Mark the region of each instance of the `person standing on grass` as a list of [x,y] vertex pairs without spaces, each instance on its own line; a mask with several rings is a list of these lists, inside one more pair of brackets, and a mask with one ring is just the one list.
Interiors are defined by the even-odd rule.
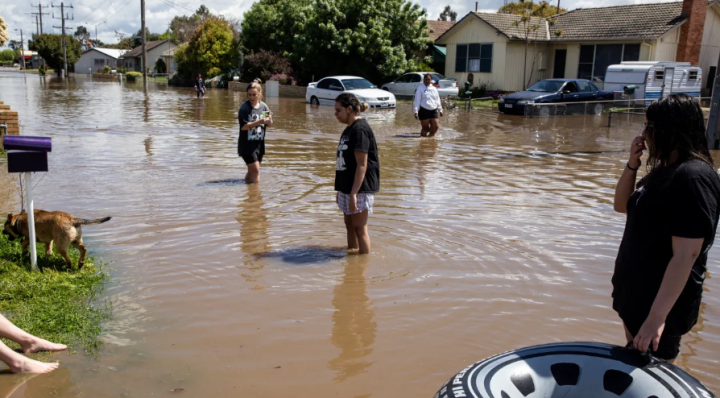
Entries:
[[348,253],[369,254],[371,244],[367,226],[368,216],[372,211],[375,193],[379,191],[380,181],[380,169],[378,151],[374,134],[367,121],[358,115],[369,108],[368,103],[361,103],[354,94],[345,93],[339,95],[335,101],[335,116],[339,122],[347,125],[341,135],[337,151],[335,184],[336,196],[336,202],[344,214],[344,220],[347,231]]
[[[617,257],[613,278],[613,308],[623,321],[628,344],[644,352],[651,348],[655,356],[673,363],[679,352],[682,335],[688,333],[697,321],[701,304],[702,286],[707,270],[707,257],[714,240],[720,212],[720,179],[714,169],[707,141],[703,113],[697,101],[686,94],[677,94],[658,100],[647,108],[645,126],[641,135],[633,140],[628,161],[616,187],[614,205],[616,211],[627,214],[626,226]],[[641,165],[641,157],[645,149],[650,149],[647,163],[648,173],[635,185],[637,171]]]
[[414,98],[414,112],[415,118],[420,120],[421,124],[421,131],[420,135],[423,137],[434,136],[439,128],[439,117],[443,115],[442,105],[439,94],[436,88],[433,84],[433,77],[430,73],[424,75],[422,84],[417,87]]
[[248,100],[244,102],[239,109],[238,114],[238,118],[240,126],[240,132],[238,144],[238,154],[245,162],[248,168],[245,178],[246,183],[259,183],[260,166],[265,152],[265,141],[266,129],[272,126],[272,114],[269,108],[262,100],[262,89],[260,84],[253,82],[248,85],[247,90],[247,94]]

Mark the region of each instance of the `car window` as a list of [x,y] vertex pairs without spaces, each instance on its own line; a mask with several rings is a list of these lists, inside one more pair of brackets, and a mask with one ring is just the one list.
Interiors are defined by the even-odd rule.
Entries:
[[594,90],[590,82],[586,81],[578,81],[577,83],[579,90],[579,92],[586,93],[590,93],[594,91]]
[[529,88],[528,87],[528,91],[545,92],[558,92],[564,83],[563,81],[551,80],[544,80],[535,84]]
[[329,89],[330,81],[330,79],[322,79],[321,81],[317,83],[316,87],[320,89]]
[[595,92],[600,91],[602,91],[599,88],[599,87],[592,83],[590,83],[590,84]]
[[565,92],[569,92],[574,93],[579,91],[575,82],[569,82],[564,86],[563,91]]
[[411,75],[409,74],[405,74],[396,80],[397,83],[407,83],[411,77]]
[[346,79],[342,81],[344,85],[347,90],[360,89],[368,89],[377,88],[373,84],[368,81],[364,79]]
[[412,74],[411,76],[410,74],[410,78],[409,82],[412,83],[418,83],[422,81],[423,76],[419,74]]
[[335,91],[344,91],[343,85],[341,84],[339,80],[335,79],[327,79],[331,81],[330,82],[329,89]]
[[434,80],[435,81],[437,82],[438,80],[445,79],[445,77],[441,74],[437,73],[433,73],[432,75]]

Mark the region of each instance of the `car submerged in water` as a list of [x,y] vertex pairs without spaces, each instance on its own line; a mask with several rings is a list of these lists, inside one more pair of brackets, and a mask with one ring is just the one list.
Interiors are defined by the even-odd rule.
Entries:
[[390,92],[378,89],[375,85],[361,77],[353,76],[331,76],[309,84],[306,91],[306,101],[313,105],[327,105],[334,106],[335,99],[342,93],[350,93],[356,95],[360,101],[368,103],[370,108],[396,108],[396,97]]
[[[612,92],[602,90],[589,80],[583,79],[545,79],[528,88],[527,90],[507,95],[499,100],[498,109],[501,113],[520,114],[525,114],[525,109],[527,105],[550,103],[564,103],[570,105],[569,103],[613,100],[614,96]],[[541,116],[546,116],[560,109],[548,106],[541,106],[533,111]],[[605,108],[602,103],[592,105],[587,112],[593,114],[601,114]],[[568,106],[561,112],[565,113]]]

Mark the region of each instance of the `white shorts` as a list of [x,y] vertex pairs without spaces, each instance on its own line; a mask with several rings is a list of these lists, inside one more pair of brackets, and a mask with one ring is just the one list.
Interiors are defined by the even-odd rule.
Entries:
[[361,213],[367,209],[370,214],[372,211],[374,200],[374,193],[359,193],[356,195],[358,211],[352,212],[349,211],[349,194],[345,194],[341,192],[337,192],[338,198],[338,208],[348,215],[353,214],[357,214]]

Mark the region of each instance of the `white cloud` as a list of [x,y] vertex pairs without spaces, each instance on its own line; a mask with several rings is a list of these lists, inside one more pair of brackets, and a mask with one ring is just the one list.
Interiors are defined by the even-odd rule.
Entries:
[[[128,34],[138,32],[140,24],[140,9],[138,0],[79,0],[73,4],[75,8],[67,11],[75,16],[75,21],[67,21],[67,26],[76,27],[83,24],[94,37],[96,24],[99,38],[106,42],[116,42],[114,34],[116,30]],[[166,30],[170,21],[174,16],[190,14],[204,3],[212,12],[240,19],[255,1],[253,0],[146,0],[146,15],[147,25],[151,31],[161,33]],[[22,29],[28,36],[35,31],[35,17],[26,13],[37,12],[37,8],[32,9],[30,0],[0,1],[0,16],[4,17],[9,26],[10,39],[19,40],[21,35],[13,29]],[[419,0],[419,4],[427,10],[429,19],[437,19],[446,5],[450,5],[452,9],[458,13],[458,20],[477,7],[478,11],[493,12],[504,4],[504,0]],[[561,6],[571,9],[615,5],[670,1],[674,0],[561,0]],[[44,32],[60,32],[52,26],[59,26],[60,21],[52,19],[50,15],[46,15],[43,22]],[[60,13],[58,8],[46,10],[58,17]],[[74,3],[68,0],[64,3]],[[554,5],[556,0],[551,1]]]

